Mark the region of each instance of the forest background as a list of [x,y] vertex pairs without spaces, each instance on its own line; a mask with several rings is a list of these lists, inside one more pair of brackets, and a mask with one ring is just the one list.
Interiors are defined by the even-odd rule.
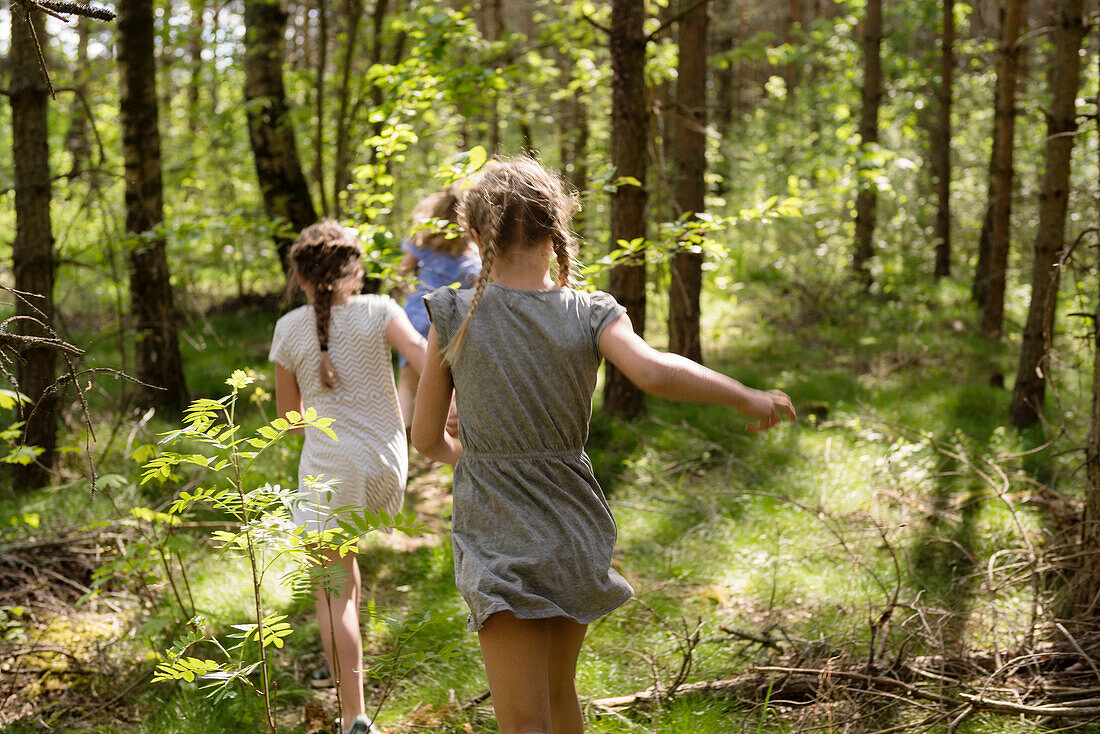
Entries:
[[[304,683],[321,656],[302,590],[311,580],[308,550],[278,529],[278,498],[294,475],[296,441],[273,415],[267,349],[284,279],[281,255],[297,230],[321,216],[338,217],[366,243],[370,287],[389,293],[417,199],[496,154],[532,153],[565,174],[585,205],[576,222],[588,286],[613,291],[652,343],[695,357],[750,384],[789,391],[802,415],[799,424],[751,440],[727,411],[646,400],[612,370],[603,377],[589,450],[621,528],[616,562],[638,592],[631,604],[593,626],[578,675],[590,731],[1021,731],[1093,727],[1100,707],[1100,366],[1098,351],[1100,184],[1098,6],[1082,0],[882,0],[515,2],[125,0],[102,7],[16,0],[0,11],[4,145],[0,146],[0,271],[11,318],[0,324],[6,474],[0,494],[0,726],[6,731],[324,731],[339,702]],[[363,542],[370,700],[387,732],[496,730],[450,569],[448,469],[414,461],[406,516],[359,520],[408,530]]]

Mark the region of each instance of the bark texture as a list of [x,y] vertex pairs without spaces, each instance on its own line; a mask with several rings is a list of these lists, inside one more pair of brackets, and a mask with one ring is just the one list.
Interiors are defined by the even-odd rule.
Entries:
[[993,138],[989,171],[989,188],[987,212],[981,235],[978,260],[971,295],[982,310],[982,334],[995,339],[1002,335],[1007,264],[1010,247],[1010,231],[1014,165],[1016,100],[1022,50],[1018,40],[1026,22],[1024,0],[1006,0],[1002,25],[1002,39],[995,97],[995,112]]
[[953,96],[953,83],[955,59],[954,52],[955,29],[954,22],[954,0],[943,0],[943,22],[941,40],[941,66],[940,81],[937,91],[938,100],[936,133],[933,146],[933,159],[938,204],[934,235],[936,243],[934,275],[938,278],[949,276],[951,269],[951,242],[950,229],[951,219],[950,198],[951,176],[951,141],[952,135],[951,116]]
[[[648,140],[649,112],[647,108],[644,69],[647,40],[643,31],[645,12],[644,4],[633,0],[614,0],[612,5],[611,30],[609,40],[612,63],[612,164],[618,178],[631,177],[641,185],[622,184],[611,197],[611,248],[616,249],[620,240],[630,241],[646,237],[647,174],[648,162],[646,145]],[[646,272],[644,251],[639,253],[611,269],[608,290],[626,308],[636,334],[644,335],[646,302]],[[604,410],[628,418],[639,416],[644,409],[644,394],[612,365],[607,364],[604,391]]]
[[[14,287],[27,295],[28,303],[16,298],[17,332],[32,336],[47,336],[47,332],[30,318],[49,325],[53,318],[53,294],[56,263],[54,258],[50,211],[51,189],[48,143],[48,92],[31,33],[31,22],[39,41],[46,42],[44,16],[38,11],[27,12],[23,5],[11,4],[10,95],[13,121],[12,146],[14,168],[16,232],[13,248]],[[22,351],[16,377],[19,391],[30,398],[31,403],[20,407],[21,418],[27,421],[23,437],[25,444],[43,449],[35,463],[15,468],[13,480],[16,490],[30,489],[47,484],[56,456],[57,398],[45,395],[56,378],[56,356],[54,350],[29,348]]]
[[[859,127],[861,150],[865,151],[877,144],[879,137],[879,110],[882,93],[881,43],[883,34],[882,19],[882,0],[868,0],[864,22],[862,44],[864,68],[864,77]],[[868,263],[874,253],[873,239],[874,235],[877,201],[877,193],[872,183],[866,182],[860,175],[858,185],[855,226],[855,245],[852,264],[858,277],[869,284],[870,278]]]
[[[1073,619],[1082,618],[1094,625],[1100,613],[1100,338],[1100,303],[1098,303],[1094,316],[1094,354],[1091,422],[1086,444],[1086,465],[1087,487],[1081,525],[1081,544],[1080,551],[1081,563],[1071,588],[1069,607],[1062,616]],[[1097,260],[1097,272],[1100,273],[1100,256]]]
[[[708,8],[705,2],[691,9],[679,22],[679,56],[676,92],[676,130],[674,194],[679,215],[702,212],[705,208],[706,138],[706,63]],[[669,350],[701,363],[702,359],[700,336],[700,294],[702,282],[703,253],[681,249],[674,254],[670,267],[669,323]]]
[[1081,65],[1079,52],[1085,29],[1083,22],[1083,0],[1061,0],[1056,9],[1054,47],[1050,71],[1051,97],[1045,155],[1045,170],[1040,193],[1039,209],[1040,219],[1035,241],[1030,303],[1023,338],[1010,411],[1011,424],[1021,428],[1037,424],[1041,421],[1060,276],[1060,262],[1064,248],[1064,236],[1072,152],[1077,128],[1076,101],[1080,80]]
[[245,82],[244,96],[248,115],[249,134],[258,179],[268,217],[274,221],[285,224],[287,230],[275,236],[279,254],[285,270],[287,252],[297,233],[317,220],[317,216],[306,180],[301,167],[293,130],[289,118],[282,73],[284,36],[288,15],[278,0],[246,0],[244,7],[245,37],[245,55],[244,60]]
[[129,272],[132,326],[135,332],[135,377],[152,387],[139,387],[138,398],[142,403],[180,411],[189,401],[179,348],[171,282],[162,227],[164,222],[163,209],[160,143],[157,106],[154,17],[152,0],[123,0],[118,7],[118,42],[117,55],[121,81],[120,115],[125,163],[125,188],[126,230],[128,234],[127,260]]

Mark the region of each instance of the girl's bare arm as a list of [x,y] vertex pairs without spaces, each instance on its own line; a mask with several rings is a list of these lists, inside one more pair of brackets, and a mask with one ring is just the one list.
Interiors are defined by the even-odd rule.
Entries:
[[748,425],[747,430],[755,432],[767,429],[775,425],[785,416],[793,421],[797,417],[789,397],[780,391],[765,392],[747,387],[740,382],[679,355],[659,351],[651,347],[633,331],[629,317],[624,314],[604,329],[599,340],[599,348],[604,357],[627,376],[632,382],[645,392],[661,397],[684,401],[725,405],[733,408],[757,422]]
[[434,460],[454,465],[462,454],[462,446],[446,429],[454,388],[449,366],[444,361],[437,345],[434,325],[429,332],[426,357],[417,392],[411,431],[411,439],[414,446],[421,454]]
[[[275,367],[275,379],[276,407],[278,416],[285,418],[287,413],[292,410],[301,413],[303,409],[301,392],[294,373],[288,370],[276,362]],[[303,435],[304,428],[297,428],[288,432]]]
[[389,320],[385,331],[387,342],[407,359],[410,365],[419,373],[423,373],[427,342],[413,326],[404,312],[401,312]]

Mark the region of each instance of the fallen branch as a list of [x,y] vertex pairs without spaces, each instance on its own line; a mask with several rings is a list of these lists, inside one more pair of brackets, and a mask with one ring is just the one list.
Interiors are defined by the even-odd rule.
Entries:
[[[679,686],[675,692],[676,697],[695,695],[714,697],[748,696],[759,698],[764,696],[772,682],[766,677],[754,672],[731,678],[690,683]],[[590,700],[590,704],[608,710],[618,710],[656,703],[669,698],[666,688],[650,688],[632,694]],[[806,700],[813,697],[816,687],[817,676],[792,676],[780,686],[772,685],[771,696],[773,700],[778,696],[789,696],[797,700]]]
[[[958,723],[975,710],[1038,716],[1082,718],[1100,716],[1100,697],[1061,701],[1056,704],[1021,704],[963,692],[953,696],[932,692],[898,679],[844,670],[769,666],[753,667],[748,673],[737,677],[684,684],[676,690],[675,696],[699,695],[713,697],[741,697],[766,698],[774,705],[791,696],[798,701],[814,700],[824,688],[825,680],[835,687],[837,679],[863,684],[862,691],[897,698],[895,694],[884,689],[900,692],[908,699],[917,699],[942,705],[963,713],[955,718]],[[589,704],[608,711],[616,711],[643,706],[671,698],[664,689],[651,688],[631,694],[591,700]],[[964,685],[959,681],[949,681],[958,686]],[[767,674],[779,674],[775,678]]]
[[1066,701],[1057,706],[1049,705],[1027,705],[986,698],[976,695],[962,693],[960,698],[965,700],[975,707],[995,712],[1031,715],[1078,717],[1095,716],[1100,716],[1100,706],[1094,705],[1087,705],[1079,706],[1075,704],[1100,703],[1097,699],[1088,699],[1078,702]]

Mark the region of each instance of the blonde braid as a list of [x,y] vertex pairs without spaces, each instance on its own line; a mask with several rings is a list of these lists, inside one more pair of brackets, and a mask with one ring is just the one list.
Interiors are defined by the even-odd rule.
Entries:
[[471,318],[480,301],[491,278],[491,270],[498,253],[500,231],[508,204],[495,208],[490,201],[488,205],[488,220],[485,227],[485,231],[481,233],[482,267],[477,279],[469,311],[458,330],[443,350],[443,357],[448,364],[453,364],[465,340]]
[[553,236],[553,248],[557,264],[557,286],[564,288],[570,287],[572,281],[574,260],[573,253],[572,239],[568,237],[564,238],[562,231],[556,231]]

